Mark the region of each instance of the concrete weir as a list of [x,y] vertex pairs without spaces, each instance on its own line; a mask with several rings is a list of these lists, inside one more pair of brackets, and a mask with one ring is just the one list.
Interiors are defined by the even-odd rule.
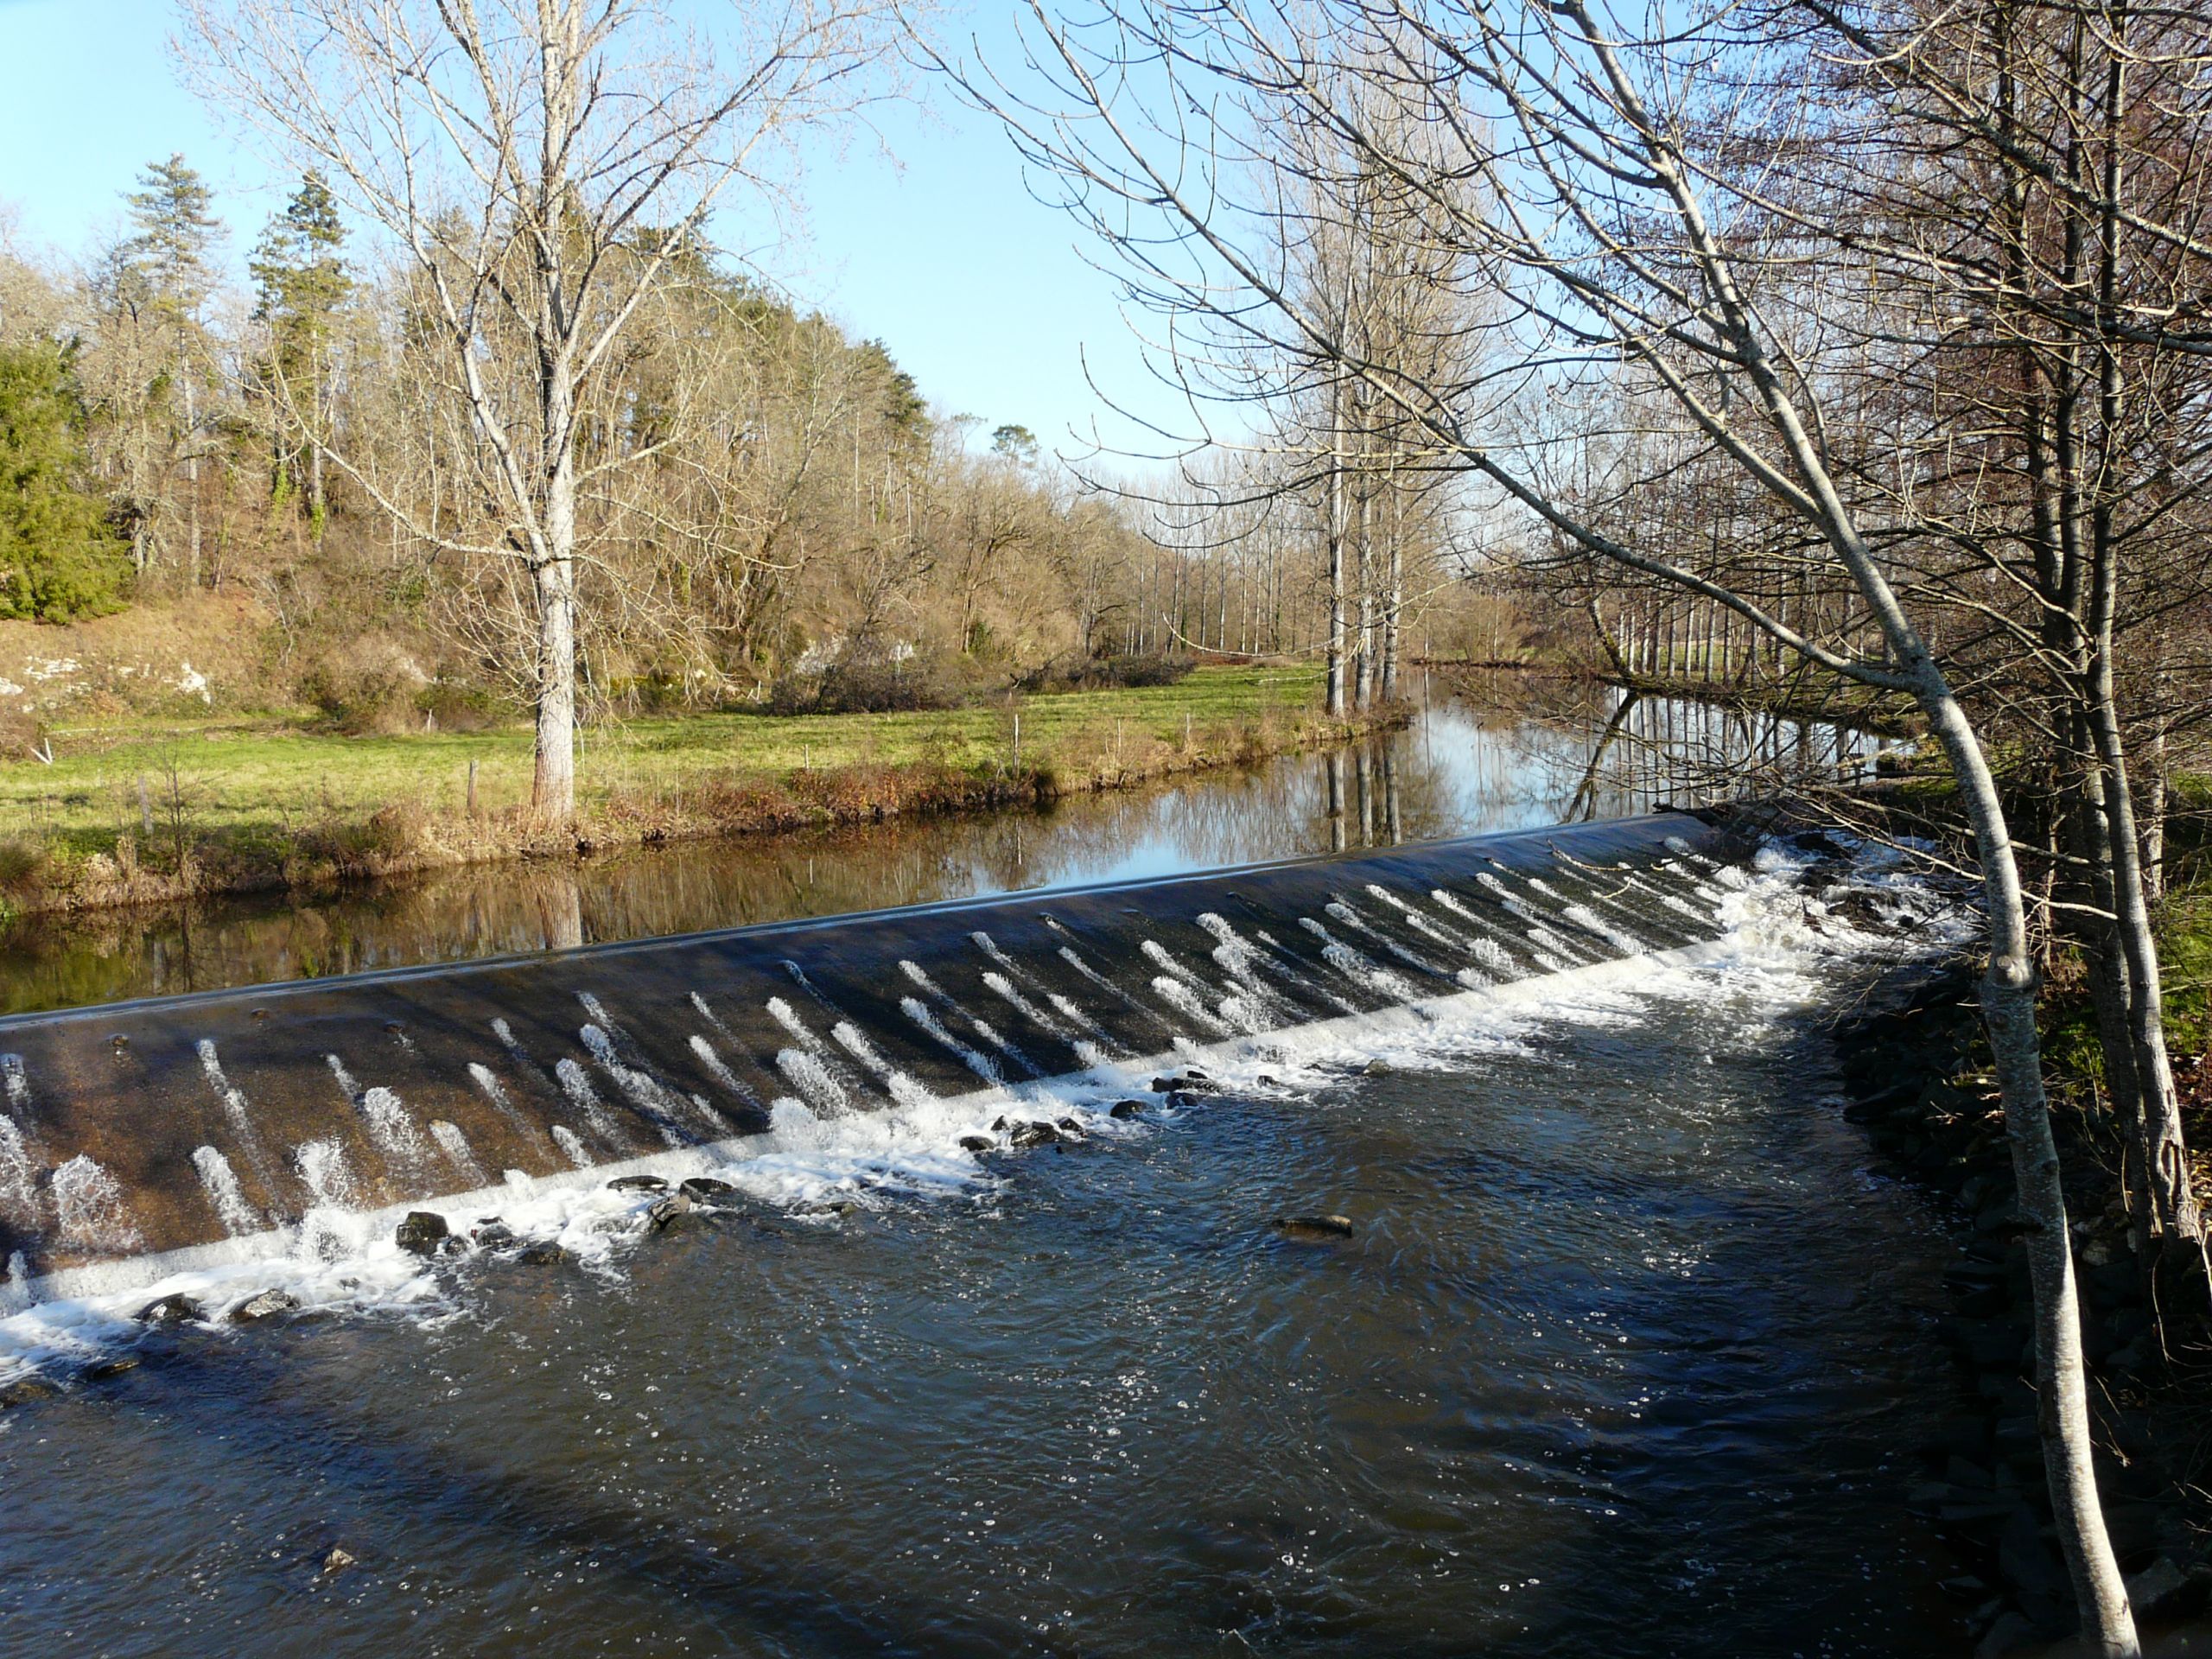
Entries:
[[1724,830],[1688,815],[1664,814],[1119,884],[753,927],[508,958],[114,1005],[0,1021],[0,1255],[19,1287],[121,1258],[180,1252],[296,1226],[317,1211],[374,1209],[758,1134],[793,1102],[825,1118],[1046,1078],[1470,991],[1718,935],[1716,874],[1736,851]]

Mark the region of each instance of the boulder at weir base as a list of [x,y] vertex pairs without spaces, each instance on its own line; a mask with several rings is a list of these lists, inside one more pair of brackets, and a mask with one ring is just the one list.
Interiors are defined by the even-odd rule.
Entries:
[[427,1257],[437,1253],[449,1236],[449,1227],[443,1216],[429,1211],[412,1211],[405,1217],[396,1231],[395,1241],[402,1249]]

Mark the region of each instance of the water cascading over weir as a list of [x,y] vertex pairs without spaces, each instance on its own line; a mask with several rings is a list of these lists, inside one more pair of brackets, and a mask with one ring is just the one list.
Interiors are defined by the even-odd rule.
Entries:
[[1146,1068],[1296,1027],[1491,991],[1510,982],[1713,939],[1735,844],[1724,829],[1688,815],[1664,814],[1129,883],[753,927],[569,951],[113,1005],[0,1021],[0,1255],[17,1299],[113,1288],[301,1242],[318,1215],[402,1211],[412,1204],[604,1179],[620,1166],[685,1151],[742,1157],[747,1140],[796,1115],[827,1118],[987,1092],[1004,1102],[995,1135],[1010,1143],[1039,1113],[1045,1079]]

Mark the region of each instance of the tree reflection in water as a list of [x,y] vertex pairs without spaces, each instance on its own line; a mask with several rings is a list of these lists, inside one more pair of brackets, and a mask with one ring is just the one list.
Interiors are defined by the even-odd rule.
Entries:
[[1547,706],[1531,707],[1529,682],[1514,679],[1491,698],[1473,693],[1427,705],[1406,729],[1339,750],[1284,756],[1249,769],[1211,772],[1142,790],[1068,798],[1048,810],[912,821],[800,836],[688,843],[563,867],[518,864],[471,868],[324,895],[252,894],[71,918],[24,918],[0,937],[0,1011],[18,1012],[495,955],[1052,887],[1158,876],[1185,870],[1646,811],[1658,804],[1747,795],[1866,764],[1875,742],[1851,731],[1590,688],[1554,688]]

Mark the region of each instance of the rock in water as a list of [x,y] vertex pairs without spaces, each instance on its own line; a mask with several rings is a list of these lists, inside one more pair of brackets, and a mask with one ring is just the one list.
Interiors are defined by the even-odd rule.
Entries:
[[20,1376],[0,1387],[0,1409],[20,1407],[58,1395],[60,1391],[57,1385],[35,1374]]
[[972,1153],[982,1154],[996,1150],[996,1142],[987,1136],[977,1134],[961,1136],[958,1143],[962,1148]]
[[1066,1137],[1074,1140],[1086,1139],[1087,1135],[1080,1122],[1071,1116],[1059,1120],[1055,1127]]
[[265,1319],[283,1313],[296,1310],[300,1305],[296,1297],[282,1289],[270,1289],[251,1297],[232,1310],[228,1317],[232,1323],[251,1323]]
[[1109,1110],[1109,1116],[1114,1119],[1126,1121],[1140,1117],[1142,1111],[1142,1103],[1133,1099],[1123,1099],[1115,1103]]
[[1014,1127],[1010,1135],[1010,1144],[1017,1149],[1025,1149],[1055,1143],[1059,1139],[1059,1131],[1048,1122],[1026,1122]]
[[516,1243],[516,1236],[501,1217],[487,1217],[471,1231],[470,1237],[480,1248],[488,1249],[505,1247]]
[[681,1217],[690,1213],[693,1208],[692,1200],[682,1192],[659,1198],[647,1209],[646,1217],[650,1228],[656,1232],[665,1230]]
[[396,1230],[395,1241],[402,1249],[426,1257],[435,1255],[449,1235],[448,1224],[442,1215],[428,1211],[416,1211],[407,1214]]
[[731,1184],[716,1179],[706,1177],[692,1177],[683,1180],[678,1188],[679,1194],[696,1202],[709,1202],[734,1196],[738,1190]]
[[325,1554],[320,1564],[318,1578],[328,1578],[355,1564],[357,1558],[341,1546],[334,1546]]
[[198,1320],[204,1318],[204,1310],[200,1303],[190,1296],[179,1293],[162,1297],[140,1310],[137,1317],[141,1322],[165,1325]]
[[539,1240],[526,1245],[517,1254],[515,1260],[521,1264],[535,1266],[556,1266],[563,1264],[571,1259],[569,1251],[555,1240]]
[[1336,1214],[1284,1217],[1276,1218],[1272,1224],[1275,1230],[1290,1238],[1317,1240],[1353,1236],[1355,1230],[1354,1224],[1349,1217]]
[[607,1183],[609,1190],[622,1192],[665,1192],[668,1186],[667,1181],[659,1176],[650,1174],[632,1174],[614,1179]]

